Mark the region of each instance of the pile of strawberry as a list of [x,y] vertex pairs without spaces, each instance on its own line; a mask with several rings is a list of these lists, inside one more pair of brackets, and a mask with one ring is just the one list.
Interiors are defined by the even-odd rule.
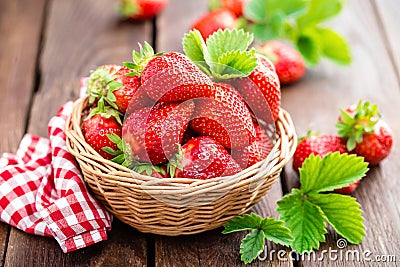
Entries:
[[[372,104],[367,101],[360,101],[357,105],[353,105],[345,109],[342,109],[336,124],[338,135],[325,134],[321,135],[315,132],[309,132],[307,136],[301,139],[296,149],[293,160],[293,169],[298,173],[305,159],[312,154],[323,157],[329,153],[337,151],[341,153],[353,153],[363,157],[365,161],[372,165],[379,164],[382,160],[388,156],[393,145],[393,136],[392,131],[386,123],[382,120],[376,104]],[[337,193],[350,194],[356,189],[360,182],[359,180],[354,183],[344,188],[335,190]]]
[[125,62],[123,66],[105,65],[92,72],[87,82],[89,103],[82,127],[85,140],[103,157],[128,167],[139,173],[160,177],[175,177],[203,179],[232,175],[266,158],[273,146],[272,138],[260,124],[273,125],[278,118],[280,110],[280,84],[273,65],[268,59],[248,47],[252,42],[252,35],[241,30],[221,30],[213,34],[205,43],[198,31],[190,31],[183,39],[184,54],[174,52],[154,54],[152,47],[146,42],[139,52],[133,51],[133,62]]

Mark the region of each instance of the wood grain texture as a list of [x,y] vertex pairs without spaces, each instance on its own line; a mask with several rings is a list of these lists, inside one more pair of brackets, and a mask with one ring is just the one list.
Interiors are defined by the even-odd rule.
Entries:
[[[317,130],[323,133],[336,133],[335,125],[340,109],[357,102],[361,99],[369,100],[379,105],[384,120],[390,124],[395,135],[395,143],[400,143],[400,122],[398,118],[398,105],[400,101],[400,91],[395,72],[383,36],[383,32],[371,2],[358,0],[359,1],[348,1],[344,11],[338,18],[331,22],[331,25],[349,39],[353,54],[353,64],[349,67],[340,67],[328,62],[323,62],[313,70],[309,70],[304,80],[296,84],[283,89],[283,105],[291,114],[299,136],[305,135],[308,129]],[[360,246],[349,246],[347,250],[357,249],[361,252],[368,249],[375,255],[396,255],[400,259],[400,247],[398,241],[400,237],[400,223],[398,219],[400,215],[399,194],[400,181],[396,178],[400,170],[400,164],[398,160],[400,152],[395,144],[390,156],[377,167],[373,167],[354,194],[362,206],[367,235]],[[353,261],[333,261],[326,258],[322,261],[301,261],[302,266],[362,266],[366,265],[377,266],[365,260],[360,263]],[[337,249],[336,242],[339,238],[331,230],[327,236],[328,242],[322,245],[320,249]],[[298,184],[298,178],[290,168],[286,168],[285,178],[289,188]],[[316,255],[321,256],[320,251]]]
[[399,17],[400,9],[400,2],[396,0],[384,0],[386,1],[373,0],[372,3],[376,11],[380,21],[381,25],[382,32],[386,41],[388,42],[386,46],[389,51],[389,54],[393,62],[395,70],[396,70],[399,83],[400,83],[400,33],[398,28],[400,24],[400,15]]
[[158,51],[171,51],[182,52],[182,39],[185,33],[188,32],[190,27],[194,21],[207,11],[208,5],[208,1],[206,0],[191,1],[183,0],[170,0],[169,4],[157,19],[157,31],[156,46]]
[[62,104],[77,97],[79,89],[79,78],[90,75],[90,71],[103,64],[120,64],[124,61],[131,61],[131,51],[138,48],[137,43],[146,41],[151,43],[152,37],[152,27],[150,22],[141,22],[133,23],[120,21],[116,8],[116,1],[111,0],[91,1],[81,1],[77,0],[67,1],[53,0],[50,9],[48,21],[45,33],[45,40],[42,54],[40,58],[41,83],[39,90],[35,96],[30,119],[29,132],[46,136],[46,128],[49,120]]
[[[278,260],[277,255],[274,253],[270,261],[269,254],[272,250],[278,251],[284,249],[283,247],[267,242],[266,247],[268,248],[263,253],[267,252],[267,255],[263,254],[260,255],[267,258],[263,261],[255,260],[252,264],[246,265],[240,260],[240,255],[239,250],[241,241],[247,233],[241,232],[224,235],[221,233],[223,228],[217,229],[196,235],[177,237],[167,237],[155,236],[155,258],[157,267],[170,266],[261,266],[292,266],[292,262],[288,260]],[[276,207],[276,201],[282,197],[282,192],[280,186],[280,182],[277,182],[264,198],[254,207],[252,211],[264,217],[273,217],[277,218]]]
[[[28,132],[44,136],[47,136],[47,123],[62,104],[77,97],[79,89],[79,77],[89,75],[90,70],[95,68],[99,65],[108,63],[121,64],[121,62],[130,60],[132,49],[136,49],[137,42],[151,41],[151,24],[147,22],[135,23],[120,22],[115,8],[116,2],[112,0],[70,1],[54,0],[50,3],[44,38],[43,49],[40,58],[40,67],[41,79],[39,88],[33,100],[29,123]],[[146,236],[120,223],[116,223],[113,230],[109,234],[111,239],[74,253],[64,254],[53,239],[27,235],[20,231],[12,229],[9,239],[9,246],[6,261],[6,266],[131,266],[147,266],[147,245]]]
[[[1,94],[0,103],[0,126],[3,138],[0,139],[0,154],[4,152],[16,152],[19,143],[24,133],[26,125],[26,118],[28,117],[30,101],[34,88],[36,76],[36,59],[38,51],[43,18],[43,12],[45,4],[45,0],[32,1],[26,0],[19,1],[0,1],[0,36],[2,36],[0,44],[0,90]],[[9,228],[6,224],[0,223],[0,267],[4,264],[5,251]],[[20,16],[22,9],[28,16]]]

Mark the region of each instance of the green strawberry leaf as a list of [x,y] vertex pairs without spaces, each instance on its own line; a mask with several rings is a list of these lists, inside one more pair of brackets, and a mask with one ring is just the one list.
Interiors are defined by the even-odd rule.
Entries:
[[253,40],[253,35],[241,29],[240,30],[234,29],[232,30],[226,29],[224,30],[219,30],[208,37],[208,38],[205,44],[200,33],[196,30],[194,30],[185,35],[182,42],[184,51],[187,56],[205,73],[210,76],[220,79],[227,79],[247,76],[256,66],[255,51],[248,51],[249,46]]
[[309,65],[314,65],[318,63],[321,57],[322,53],[322,48],[320,39],[318,33],[313,29],[309,29],[305,32],[302,32],[297,38],[296,42],[296,46],[297,48]]
[[314,204],[318,206],[323,212],[329,223],[335,230],[337,232],[351,243],[356,244],[360,243],[365,235],[365,231],[363,223],[364,220],[362,216],[362,212],[360,206],[357,202],[355,198],[349,196],[336,194],[309,194],[309,200]]
[[318,31],[322,45],[322,51],[323,55],[332,60],[340,64],[346,65],[350,64],[352,60],[350,48],[344,38],[337,33],[330,29],[324,28],[319,28]]
[[284,222],[273,218],[264,218],[262,221],[260,226],[266,238],[267,239],[275,243],[280,244],[285,246],[289,246],[291,245],[293,241],[293,237],[291,233],[290,229],[284,226]]
[[217,32],[215,32],[207,38],[206,43],[210,57],[211,62],[216,62],[223,54],[239,50],[240,51],[246,51],[251,43],[253,42],[253,35],[243,30],[239,30],[235,29],[232,30],[228,29],[224,30],[219,29]]
[[261,254],[264,249],[265,239],[264,233],[262,230],[256,229],[251,232],[251,233],[247,234],[243,240],[241,242],[240,248],[241,260],[246,264],[251,263],[257,256]]
[[291,193],[285,196],[282,200],[278,201],[278,211],[281,219],[285,222],[285,226],[290,229],[294,238],[292,248],[302,255],[305,252],[310,252],[314,249],[320,248],[319,247],[320,242],[325,242],[325,236],[326,231],[325,224],[326,219],[321,209],[308,200],[306,195],[301,190],[293,189]]
[[195,29],[184,35],[182,42],[184,52],[192,61],[197,62],[205,61],[204,50],[206,50],[206,45],[199,31]]
[[221,233],[225,234],[239,231],[248,230],[258,229],[260,228],[263,221],[261,217],[254,213],[250,213],[252,214],[244,214],[241,216],[237,216],[234,218],[225,223],[223,232]]
[[268,21],[267,16],[268,18],[268,1],[260,0],[250,0],[245,6],[243,11],[244,15],[247,19],[256,23],[264,22]]
[[311,192],[318,192],[329,191],[347,186],[365,176],[365,175],[368,170],[368,163],[364,162],[364,158],[355,155],[341,154],[338,152],[330,153],[321,159],[321,156],[310,155],[304,162],[300,170],[300,174],[301,190],[306,193]]
[[216,63],[210,63],[209,65],[212,72],[215,78],[222,79],[226,78],[226,79],[239,77],[248,76],[257,65],[257,58],[253,55],[255,55],[255,50],[247,51],[234,50],[221,55],[218,59]]
[[301,16],[297,19],[297,23],[300,28],[305,28],[310,26],[314,26],[340,13],[344,4],[344,0],[311,0],[309,2],[307,11]]

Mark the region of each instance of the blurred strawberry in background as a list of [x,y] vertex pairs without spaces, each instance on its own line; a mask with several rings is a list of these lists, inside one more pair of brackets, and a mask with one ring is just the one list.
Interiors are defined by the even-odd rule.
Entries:
[[271,60],[274,65],[281,84],[289,84],[295,82],[299,80],[305,75],[306,71],[305,61],[300,53],[294,48],[288,44],[280,41],[272,40],[273,41],[268,41],[257,47],[257,51],[265,56]]
[[189,29],[197,29],[201,34],[205,41],[208,37],[210,35],[219,29],[232,29],[236,27],[237,21],[236,15],[231,11],[227,9],[220,8],[209,12],[205,14],[196,20]]
[[154,17],[161,12],[168,3],[168,0],[119,0],[119,12],[121,16],[125,19],[132,20],[139,20],[150,19]]

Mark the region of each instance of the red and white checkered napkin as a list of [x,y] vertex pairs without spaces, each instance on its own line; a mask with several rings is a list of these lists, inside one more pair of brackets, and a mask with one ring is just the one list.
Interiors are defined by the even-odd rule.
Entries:
[[0,220],[27,232],[38,235],[53,236],[58,242],[64,252],[73,251],[107,239],[106,231],[111,229],[112,216],[90,195],[82,180],[81,175],[72,156],[68,151],[66,147],[64,128],[66,118],[70,114],[72,107],[72,101],[60,108],[57,115],[50,120],[48,130],[50,139],[43,138],[27,134],[23,138],[16,154],[5,153],[0,160]]

